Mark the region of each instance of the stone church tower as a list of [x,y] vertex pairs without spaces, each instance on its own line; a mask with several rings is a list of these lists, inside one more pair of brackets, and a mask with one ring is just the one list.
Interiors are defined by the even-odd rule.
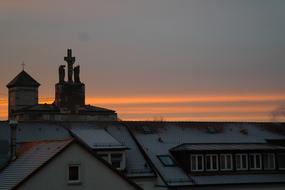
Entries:
[[[60,65],[58,70],[59,80],[55,87],[55,101],[51,104],[38,104],[38,89],[40,84],[36,81],[28,74],[24,70],[13,79],[7,86],[9,93],[9,119],[14,119],[18,121],[70,121],[113,121],[117,120],[117,113],[113,110],[85,104],[85,84],[80,81],[80,66],[78,65],[74,67],[75,59],[72,55],[72,49],[67,49],[67,55],[64,59],[68,65]],[[67,75],[67,80],[65,80],[65,75]],[[67,66],[67,69],[64,68]]]
[[8,99],[8,115],[9,119],[13,119],[11,117],[13,112],[20,109],[28,106],[32,106],[38,104],[38,89],[40,85],[40,84],[27,73],[24,70],[18,74],[12,81],[7,84],[9,101]]
[[76,112],[77,111],[79,107],[81,107],[85,106],[85,84],[80,81],[80,67],[79,65],[73,68],[73,64],[75,63],[75,57],[72,57],[72,50],[68,48],[67,53],[67,57],[64,57],[64,59],[67,63],[67,71],[68,79],[69,80],[65,81],[65,65],[61,65],[59,68],[59,81],[55,86],[55,105],[59,107],[62,110],[68,110],[72,112]]

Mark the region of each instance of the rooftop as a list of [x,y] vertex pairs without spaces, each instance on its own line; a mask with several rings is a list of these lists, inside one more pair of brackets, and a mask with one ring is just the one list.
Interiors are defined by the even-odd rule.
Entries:
[[8,166],[4,168],[0,175],[1,182],[0,185],[0,190],[6,190],[15,188],[19,184],[40,168],[43,164],[47,163],[49,160],[55,156],[73,141],[71,138],[67,140],[55,141],[43,141],[31,142],[23,143],[21,147],[17,150],[18,158],[14,161],[10,162]]
[[8,89],[9,88],[16,87],[39,87],[40,85],[36,80],[31,77],[28,73],[23,70],[24,71],[22,71],[11,81],[7,84]]

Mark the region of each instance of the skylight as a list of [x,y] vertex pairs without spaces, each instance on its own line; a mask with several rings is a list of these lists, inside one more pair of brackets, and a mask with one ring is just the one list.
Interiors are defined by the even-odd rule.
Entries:
[[159,155],[157,156],[164,166],[176,166],[176,165],[173,159],[168,155]]

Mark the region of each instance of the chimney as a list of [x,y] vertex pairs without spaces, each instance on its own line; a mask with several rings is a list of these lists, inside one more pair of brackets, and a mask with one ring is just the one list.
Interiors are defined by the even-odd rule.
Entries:
[[10,161],[12,161],[16,159],[16,134],[18,122],[14,120],[10,120],[9,123],[11,133],[10,134]]

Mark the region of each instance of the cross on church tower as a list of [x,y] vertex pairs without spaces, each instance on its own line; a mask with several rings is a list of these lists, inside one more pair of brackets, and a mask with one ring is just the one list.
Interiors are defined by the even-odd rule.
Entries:
[[24,60],[21,65],[22,65],[22,69],[24,72],[25,68],[25,65]]
[[64,57],[64,60],[67,62],[68,66],[68,82],[72,83],[73,81],[72,76],[73,78],[73,65],[75,62],[75,57],[72,57],[72,49],[68,49],[67,52],[67,57]]

